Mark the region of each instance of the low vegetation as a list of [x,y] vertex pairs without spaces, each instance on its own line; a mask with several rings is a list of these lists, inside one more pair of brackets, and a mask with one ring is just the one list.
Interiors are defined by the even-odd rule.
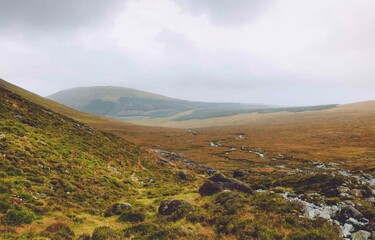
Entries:
[[[313,204],[338,204],[349,199],[338,190],[344,186],[357,191],[360,196],[352,199],[357,208],[371,223],[375,221],[374,205],[367,201],[373,194],[370,185],[361,183],[351,176],[344,176],[324,169],[316,171],[312,164],[278,156],[283,159],[272,162],[240,161],[232,165],[231,154],[240,152],[240,146],[235,150],[219,153],[228,157],[225,162],[213,163],[214,168],[196,162],[177,154],[163,155],[139,146],[110,133],[102,132],[30,101],[4,88],[0,89],[0,239],[78,239],[82,240],[147,239],[342,239],[339,226],[322,218],[307,219],[304,206],[298,201],[292,201],[281,194],[291,193]],[[209,180],[220,190],[200,193],[199,189]],[[226,162],[231,167],[221,167]],[[277,168],[282,160],[283,168]],[[214,148],[222,150],[225,146]]]

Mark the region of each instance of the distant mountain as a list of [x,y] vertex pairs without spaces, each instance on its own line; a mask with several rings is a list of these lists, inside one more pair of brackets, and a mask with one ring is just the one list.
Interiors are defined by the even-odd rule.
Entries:
[[259,104],[227,103],[212,103],[182,100],[167,97],[160,95],[127,88],[115,87],[87,87],[83,88],[76,88],[62,91],[47,97],[67,106],[71,107],[84,112],[105,116],[130,120],[134,120],[162,118],[169,118],[170,120],[179,121],[195,119],[201,119],[231,116],[239,114],[251,113],[256,112],[263,113],[283,111],[297,112],[304,111],[320,110],[334,107],[337,105],[330,105],[306,107],[277,108],[265,105]]

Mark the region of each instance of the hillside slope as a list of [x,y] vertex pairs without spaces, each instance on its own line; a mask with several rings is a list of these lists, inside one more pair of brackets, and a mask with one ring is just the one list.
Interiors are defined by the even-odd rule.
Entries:
[[[335,177],[324,169],[316,171],[313,165],[304,165],[304,169],[311,168],[309,174],[303,175],[288,165],[289,174],[285,174],[285,169],[269,174],[267,169],[258,169],[256,174],[239,175],[231,170],[221,171],[228,176],[233,174],[237,179],[227,177],[213,169],[192,160],[177,153],[147,150],[113,135],[101,132],[53,111],[25,99],[17,94],[0,87],[0,149],[1,153],[0,190],[0,239],[89,239],[93,240],[104,239],[110,240],[131,239],[325,239],[341,239],[338,226],[332,225],[325,220],[299,216],[305,214],[304,208],[279,194],[287,189],[298,192],[300,197],[319,191],[325,201],[330,201],[331,190],[344,182],[340,177]],[[364,202],[360,210],[373,222],[369,205]],[[368,185],[352,185],[362,191],[368,191]],[[322,179],[320,183],[309,184],[317,178]],[[251,189],[264,189],[257,192]],[[373,227],[367,224],[365,229]]]
[[212,103],[188,101],[170,98],[159,95],[126,88],[114,87],[87,87],[85,88],[76,88],[62,91],[52,95],[49,98],[67,106],[74,108],[81,111],[100,115],[125,119],[149,119],[171,117],[177,120],[181,120],[193,118],[208,118],[218,116],[222,116],[233,115],[258,109],[265,109],[269,107],[265,105],[255,104],[225,103]]

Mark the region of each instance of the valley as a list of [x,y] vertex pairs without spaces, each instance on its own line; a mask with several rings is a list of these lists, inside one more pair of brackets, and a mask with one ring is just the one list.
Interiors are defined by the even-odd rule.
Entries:
[[331,109],[304,112],[256,113],[218,118],[174,122],[175,128],[160,126],[143,126],[76,111],[5,82],[1,81],[1,106],[0,137],[2,173],[0,195],[1,210],[0,239],[249,239],[370,239],[375,229],[375,140],[375,114],[373,101],[336,107]]

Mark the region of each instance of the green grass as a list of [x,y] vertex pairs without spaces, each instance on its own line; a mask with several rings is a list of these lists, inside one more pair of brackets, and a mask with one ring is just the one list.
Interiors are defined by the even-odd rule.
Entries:
[[[318,222],[300,218],[301,209],[276,194],[247,194],[236,192],[226,192],[207,197],[201,197],[198,193],[199,187],[207,176],[183,165],[161,165],[156,154],[114,135],[99,131],[37,104],[1,87],[0,89],[0,133],[6,136],[0,140],[0,239],[176,239],[218,239],[227,238],[250,239],[290,239],[314,237],[318,239],[338,239],[339,234],[337,229],[326,222]],[[281,178],[277,181],[273,180],[275,176],[251,176],[242,180],[255,184],[261,185],[265,188],[282,187],[297,189],[298,183],[286,178]],[[172,216],[160,216],[157,209],[163,201],[171,199],[185,200],[191,204],[182,205]],[[111,207],[118,202],[129,202],[132,208],[114,215],[105,215]],[[182,180],[179,174],[180,170],[186,172],[187,179]],[[313,182],[314,179],[304,178],[298,181]]]

